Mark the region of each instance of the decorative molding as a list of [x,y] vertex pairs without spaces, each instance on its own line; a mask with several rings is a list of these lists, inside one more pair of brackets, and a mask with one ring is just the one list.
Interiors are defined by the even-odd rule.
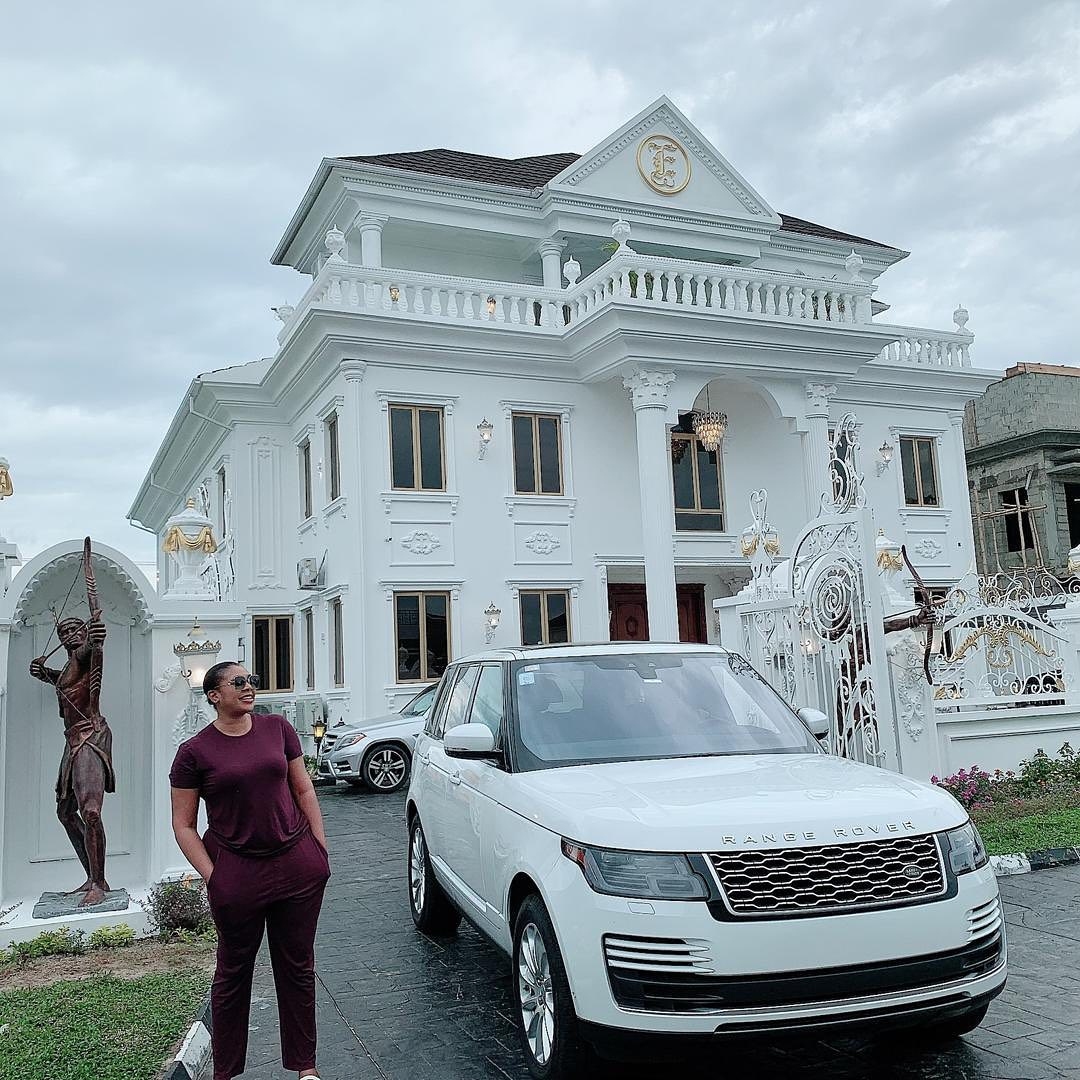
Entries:
[[462,579],[441,579],[429,577],[419,581],[394,579],[390,580],[385,579],[378,582],[379,587],[384,590],[384,598],[388,603],[392,603],[394,592],[441,591],[450,593],[452,601],[458,601],[463,583]]
[[914,545],[913,549],[920,557],[929,561],[933,561],[938,559],[943,555],[944,551],[942,545],[930,537],[925,537]]
[[545,530],[539,530],[526,538],[523,542],[525,547],[539,555],[549,555],[562,545],[560,541],[552,532]]
[[390,516],[396,505],[409,504],[423,506],[429,510],[431,506],[444,505],[449,509],[450,516],[456,516],[460,499],[460,495],[443,492],[391,491],[381,491],[380,496],[386,516]]
[[579,596],[582,579],[519,579],[507,579],[505,583],[515,601],[519,600],[520,592],[538,590],[556,591],[563,590],[569,592],[572,600],[576,601]]
[[414,554],[421,555],[429,555],[442,545],[440,539],[430,531],[422,530],[415,530],[401,539],[401,546]]
[[890,655],[890,667],[894,675],[896,701],[898,717],[904,730],[913,742],[917,742],[924,731],[924,718],[929,711],[926,699],[927,686],[922,667],[924,648],[912,631],[904,631],[898,643],[887,650]]
[[284,588],[282,577],[282,531],[278,524],[282,519],[281,445],[267,434],[248,441],[250,460],[250,492],[254,505],[248,520],[248,533],[252,558],[250,587],[254,589],[271,589]]
[[534,414],[558,415],[564,425],[568,424],[574,408],[573,404],[529,401],[519,400],[500,400],[499,405],[507,422],[511,421],[513,412],[524,412]]
[[449,396],[433,394],[424,394],[409,392],[394,392],[381,390],[376,392],[375,396],[381,411],[387,414],[390,403],[396,404],[441,407],[447,417],[452,416],[456,404],[459,400],[458,396]]
[[361,382],[365,375],[368,366],[365,362],[353,359],[345,359],[339,362],[339,368],[343,372],[346,382]]
[[293,444],[298,450],[305,440],[311,440],[315,435],[316,431],[316,427],[313,423],[309,423],[296,430],[293,434]]
[[751,214],[763,217],[766,211],[757,198],[723,166],[709,150],[681,123],[668,106],[661,105],[597,154],[578,167],[560,183],[574,187],[593,172],[605,164],[658,125],[666,125],[670,130],[735,197]]
[[836,384],[812,383],[806,383],[805,390],[808,404],[807,415],[828,416],[830,400],[837,392]]
[[650,369],[645,369],[623,378],[623,386],[629,393],[634,409],[657,407],[666,408],[671,384],[675,382],[676,376],[675,372]]
[[321,421],[326,421],[333,413],[338,412],[344,409],[345,400],[343,395],[335,395],[329,399],[317,412],[317,418]]
[[554,507],[561,507],[566,509],[568,518],[572,519],[575,514],[577,499],[573,497],[548,495],[518,495],[506,496],[505,502],[508,516],[513,518],[517,510],[527,507],[532,507],[548,509]]

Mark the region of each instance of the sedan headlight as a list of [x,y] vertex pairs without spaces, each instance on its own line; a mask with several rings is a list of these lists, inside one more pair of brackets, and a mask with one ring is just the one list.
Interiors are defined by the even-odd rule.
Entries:
[[953,871],[957,874],[972,872],[988,864],[988,855],[981,837],[975,826],[969,820],[965,825],[944,834],[949,861]]
[[366,734],[362,733],[359,733],[344,737],[338,740],[334,747],[335,752],[355,745],[367,738]]
[[614,851],[586,847],[563,838],[562,853],[580,866],[587,882],[594,891],[609,895],[634,898],[672,900],[692,900],[708,898],[709,891],[705,881],[694,871],[685,855]]

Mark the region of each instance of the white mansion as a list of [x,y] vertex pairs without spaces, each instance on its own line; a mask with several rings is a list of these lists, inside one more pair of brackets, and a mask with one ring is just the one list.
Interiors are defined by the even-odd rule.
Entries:
[[[955,582],[973,558],[961,422],[964,405],[998,376],[971,367],[965,310],[949,332],[891,325],[876,280],[906,252],[776,212],[665,97],[591,150],[508,160],[446,150],[325,159],[272,257],[307,276],[301,299],[275,310],[283,323],[275,356],[194,379],[128,515],[159,535],[189,497],[200,498],[214,526],[219,595],[245,609],[246,663],[263,677],[269,703],[326,701],[331,721],[399,705],[455,657],[494,644],[635,638],[716,640],[710,603],[739,591],[750,575],[738,542],[754,488],[770,489],[770,516],[784,543],[795,538],[828,486],[829,425],[852,411],[860,424],[861,465],[879,526],[907,544],[929,585]],[[167,598],[173,561],[160,556],[161,584]]]

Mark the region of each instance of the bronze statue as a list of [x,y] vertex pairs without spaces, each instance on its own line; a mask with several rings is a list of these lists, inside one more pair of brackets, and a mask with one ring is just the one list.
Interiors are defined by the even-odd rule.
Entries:
[[69,658],[60,671],[46,666],[50,654],[33,659],[29,673],[35,678],[52,684],[56,690],[60,716],[64,723],[66,741],[56,786],[57,814],[88,877],[73,893],[85,893],[78,907],[89,907],[103,902],[110,889],[105,877],[106,837],[101,817],[104,793],[115,791],[115,776],[112,763],[112,733],[99,708],[105,628],[91,558],[90,537],[84,540],[83,568],[90,614],[87,622],[71,617],[59,619],[55,629],[61,643],[52,652],[65,648]]

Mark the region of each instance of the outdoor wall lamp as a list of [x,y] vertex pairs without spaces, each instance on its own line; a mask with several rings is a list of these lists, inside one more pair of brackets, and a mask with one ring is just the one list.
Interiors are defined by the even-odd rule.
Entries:
[[325,717],[319,717],[314,720],[312,724],[312,733],[316,749],[316,760],[321,756],[321,745],[327,731],[327,722]]
[[484,611],[485,627],[485,637],[487,645],[492,643],[501,618],[501,611],[492,601]]
[[884,442],[878,450],[880,459],[877,463],[877,472],[880,476],[889,466],[893,458],[894,452],[893,446],[889,442]]
[[479,435],[479,445],[478,458],[482,460],[484,457],[487,449],[492,440],[494,428],[492,424],[485,418],[478,423],[477,428]]
[[180,675],[186,678],[193,693],[201,692],[203,680],[208,669],[215,663],[222,646],[220,641],[205,641],[205,632],[201,627],[196,616],[187,635],[187,641],[175,644],[173,650],[178,659],[181,668]]

